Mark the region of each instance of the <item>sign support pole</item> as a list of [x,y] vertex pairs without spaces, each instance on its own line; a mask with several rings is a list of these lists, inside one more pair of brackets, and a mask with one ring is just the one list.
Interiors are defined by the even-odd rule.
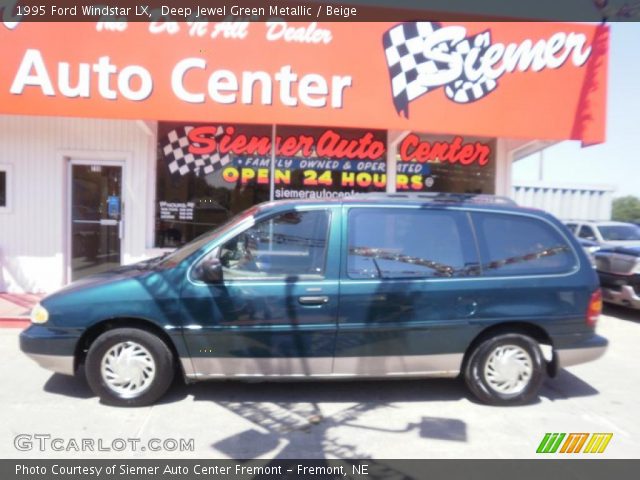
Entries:
[[271,146],[271,151],[270,174],[270,187],[269,195],[270,201],[274,201],[275,179],[275,171],[276,139],[276,125],[274,124],[272,125]]
[[386,167],[386,193],[396,193],[397,167],[397,145],[411,132],[408,130],[403,131],[395,130],[388,130],[387,133]]

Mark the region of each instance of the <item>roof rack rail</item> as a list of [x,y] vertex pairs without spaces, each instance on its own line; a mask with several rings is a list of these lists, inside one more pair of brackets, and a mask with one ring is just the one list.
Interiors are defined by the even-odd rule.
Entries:
[[392,198],[404,198],[412,200],[422,200],[440,203],[462,203],[483,204],[506,205],[515,206],[518,204],[512,199],[505,196],[499,196],[487,194],[469,194],[442,192],[399,192],[395,193],[373,192],[356,194],[355,198],[359,197],[387,199]]

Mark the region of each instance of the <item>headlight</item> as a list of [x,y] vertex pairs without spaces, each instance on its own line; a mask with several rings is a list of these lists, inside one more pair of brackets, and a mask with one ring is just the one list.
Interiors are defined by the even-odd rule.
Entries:
[[43,324],[47,322],[49,318],[49,314],[47,310],[43,306],[38,303],[34,307],[31,312],[30,317],[31,322],[35,324]]

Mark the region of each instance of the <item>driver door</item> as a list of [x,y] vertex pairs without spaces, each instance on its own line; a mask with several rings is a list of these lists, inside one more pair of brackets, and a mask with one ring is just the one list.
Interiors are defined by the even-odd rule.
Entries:
[[[339,220],[332,208],[310,208],[283,211],[259,220],[255,224],[212,250],[196,262],[181,296],[185,320],[184,336],[192,360],[192,377],[257,376],[297,376],[328,375],[332,372],[333,353],[337,324],[339,258],[329,255],[329,251],[339,251]],[[207,265],[213,263],[221,269],[221,278],[212,282],[204,272]]]

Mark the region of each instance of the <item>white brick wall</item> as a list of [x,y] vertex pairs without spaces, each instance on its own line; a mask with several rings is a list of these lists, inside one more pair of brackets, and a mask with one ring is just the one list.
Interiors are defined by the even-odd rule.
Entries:
[[68,158],[91,160],[121,160],[125,162],[123,201],[126,209],[122,250],[124,263],[128,263],[145,257],[153,242],[156,149],[155,126],[136,121],[0,115],[0,163],[11,166],[10,191],[10,209],[0,212],[0,292],[50,292],[65,284],[67,277],[66,265],[68,228],[67,194]]

